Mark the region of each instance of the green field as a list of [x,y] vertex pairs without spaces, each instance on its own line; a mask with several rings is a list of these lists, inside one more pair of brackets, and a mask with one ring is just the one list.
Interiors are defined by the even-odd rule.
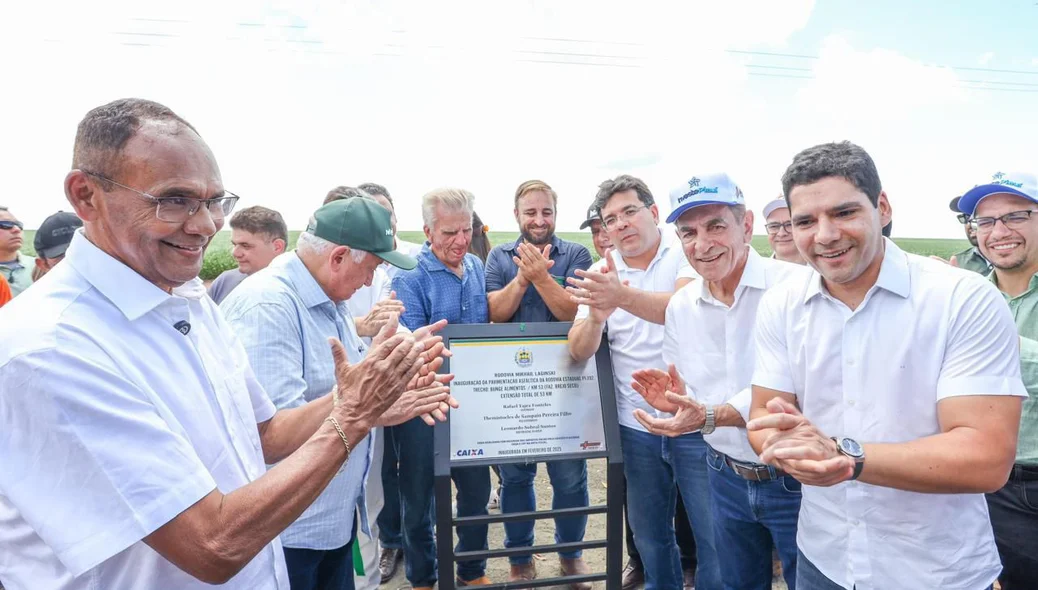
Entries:
[[[902,238],[897,238],[894,242],[907,251],[922,255],[936,255],[946,259],[969,246],[965,240]],[[230,231],[221,231],[214,239],[207,253],[205,262],[200,276],[204,279],[210,280],[226,269],[233,268],[235,264],[230,254]],[[596,259],[591,241],[590,232],[562,232],[558,234],[560,238],[585,245]],[[490,232],[489,236],[494,246],[516,240],[516,232]],[[771,251],[765,236],[753,236],[753,247],[763,255],[770,255]],[[404,231],[399,233],[400,239],[415,243],[424,243],[424,233],[415,231]],[[27,254],[34,255],[32,244],[34,232],[28,229],[25,233],[25,245],[22,250]],[[290,247],[294,247],[299,231],[291,231],[290,236]]]

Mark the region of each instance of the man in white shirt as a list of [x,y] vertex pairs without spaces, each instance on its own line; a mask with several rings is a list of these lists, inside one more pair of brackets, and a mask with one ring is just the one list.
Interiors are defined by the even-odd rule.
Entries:
[[699,496],[713,506],[714,540],[726,589],[737,590],[764,590],[772,588],[772,548],[777,548],[787,586],[795,588],[796,532],[802,485],[792,477],[760,463],[747,438],[745,424],[749,416],[754,358],[753,345],[757,306],[766,290],[789,277],[807,278],[809,269],[778,260],[762,258],[751,246],[753,215],[746,210],[742,190],[725,174],[697,175],[671,192],[672,212],[667,220],[674,223],[688,261],[702,279],[673,295],[667,309],[663,355],[668,371],[654,368],[634,372],[634,388],[657,410],[671,415],[659,418],[637,409],[635,415],[651,434],[676,437],[700,430],[710,448],[705,464],[682,466],[707,472],[710,486]]
[[1024,388],[1021,380],[1018,336],[1008,308],[995,287],[978,275],[902,251],[880,233],[892,210],[871,157],[859,146],[845,142],[815,146],[798,154],[783,176],[783,190],[790,205],[796,246],[814,271],[807,280],[790,280],[770,289],[758,309],[750,441],[763,460],[804,483],[798,534],[797,590],[838,589],[940,588],[946,590],[988,589],[1001,570],[984,495],[1005,484],[1014,459]]
[[569,291],[580,307],[569,335],[569,353],[577,360],[587,360],[597,352],[605,330],[608,336],[627,481],[636,483],[627,490],[630,523],[644,567],[647,590],[680,588],[684,586],[673,522],[676,493],[680,487],[695,535],[698,562],[695,586],[701,590],[720,588],[720,576],[712,539],[712,518],[708,504],[696,501],[691,490],[705,488],[705,475],[682,470],[680,466],[705,461],[706,445],[698,433],[672,439],[651,434],[634,418],[634,410],[651,408],[631,386],[633,371],[649,367],[667,368],[662,358],[663,324],[667,305],[675,291],[687,284],[695,275],[672,233],[666,240],[659,227],[659,213],[650,190],[640,179],[623,175],[601,183],[595,204],[600,213],[604,229],[615,249],[587,271],[577,271],[578,278],[568,278]]
[[[441,344],[400,334],[382,340],[363,362],[350,366],[341,342],[332,342],[337,384],[328,395],[299,408],[277,412],[251,371],[246,353],[197,278],[206,247],[238,199],[224,189],[215,158],[193,127],[165,106],[139,99],[122,99],[94,109],[78,125],[72,170],[65,178],[65,194],[85,226],[77,232],[63,262],[40,285],[0,311],[0,451],[0,575],[9,590],[141,590],[157,588],[289,589],[279,534],[314,501],[374,424],[419,372],[431,383]],[[263,462],[281,462],[267,473]]]

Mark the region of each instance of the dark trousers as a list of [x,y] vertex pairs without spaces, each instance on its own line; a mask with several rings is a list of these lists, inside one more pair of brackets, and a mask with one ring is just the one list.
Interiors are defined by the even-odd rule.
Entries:
[[316,550],[289,548],[285,547],[284,551],[291,590],[354,590],[353,563],[352,547],[356,537],[354,532],[354,538],[342,548],[330,550]]
[[1015,465],[1006,486],[996,492],[986,496],[996,542],[1003,566],[1003,571],[999,579],[1003,590],[1029,590],[1038,589],[1038,467]]
[[384,453],[381,471],[384,499],[384,505],[377,518],[380,545],[384,549],[401,549],[403,545],[401,525],[402,519],[402,508],[400,500],[398,454],[393,428],[384,428]]

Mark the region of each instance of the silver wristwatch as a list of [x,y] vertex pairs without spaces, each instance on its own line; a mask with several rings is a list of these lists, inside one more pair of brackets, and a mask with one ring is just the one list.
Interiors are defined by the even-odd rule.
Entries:
[[716,430],[715,417],[715,411],[713,406],[711,406],[706,408],[705,413],[705,422],[700,432],[705,435],[711,434]]

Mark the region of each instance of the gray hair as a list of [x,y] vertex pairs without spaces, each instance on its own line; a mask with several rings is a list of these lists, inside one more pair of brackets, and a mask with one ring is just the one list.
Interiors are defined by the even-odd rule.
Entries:
[[[306,257],[310,256],[321,257],[326,256],[339,245],[308,232],[299,233],[296,249],[298,255]],[[354,263],[361,264],[369,253],[360,249],[350,248],[351,256]]]
[[471,218],[474,208],[474,195],[465,189],[455,188],[439,188],[425,194],[422,198],[422,212],[424,224],[430,228],[435,227],[437,221],[436,212],[437,207],[441,207],[448,213],[467,213]]

